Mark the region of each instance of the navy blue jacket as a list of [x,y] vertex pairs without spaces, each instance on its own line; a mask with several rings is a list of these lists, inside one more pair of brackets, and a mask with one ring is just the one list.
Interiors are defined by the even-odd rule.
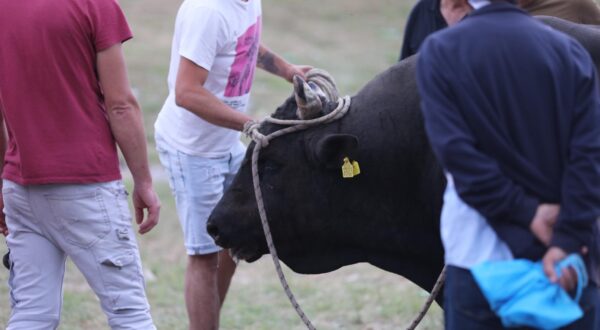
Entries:
[[431,35],[422,46],[417,68],[417,76],[426,128],[434,152],[445,169],[452,174],[460,197],[484,216],[517,257],[541,259],[546,249],[531,233],[529,227],[539,203],[559,203],[561,207],[551,244],[569,252],[579,252],[582,246],[590,246],[596,220],[600,213],[600,96],[595,67],[587,51],[575,40],[540,23],[515,6],[504,2],[497,2],[473,12],[459,24]]

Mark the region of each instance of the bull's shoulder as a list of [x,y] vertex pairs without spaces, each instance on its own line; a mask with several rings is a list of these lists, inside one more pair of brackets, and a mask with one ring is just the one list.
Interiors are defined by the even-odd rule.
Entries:
[[578,41],[591,55],[597,68],[600,68],[600,26],[592,25],[579,24],[556,17],[546,16],[535,16],[538,20],[554,29],[566,34]]
[[593,24],[600,25],[600,9],[597,3],[593,0],[569,0],[567,1],[529,1],[530,3],[523,4],[522,8],[534,16],[550,16],[557,17],[577,23],[584,24]]

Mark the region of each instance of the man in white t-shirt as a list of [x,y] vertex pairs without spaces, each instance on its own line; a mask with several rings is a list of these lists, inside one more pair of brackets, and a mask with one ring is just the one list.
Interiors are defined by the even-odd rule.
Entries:
[[190,329],[212,329],[218,327],[219,311],[225,297],[235,266],[228,253],[217,246],[206,230],[206,220],[239,168],[245,149],[239,138],[244,124],[253,119],[246,114],[254,73],[256,66],[290,81],[295,74],[303,76],[310,66],[293,66],[260,44],[261,22],[261,0],[185,0],[177,13],[168,80],[169,94],[155,124],[156,142],[162,164],[167,169],[185,239],[186,250],[189,255],[185,283],[185,299],[190,322]]

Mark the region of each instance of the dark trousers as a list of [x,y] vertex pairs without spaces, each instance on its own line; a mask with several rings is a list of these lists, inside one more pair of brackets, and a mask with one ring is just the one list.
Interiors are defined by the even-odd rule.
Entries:
[[[445,330],[486,330],[505,329],[500,320],[491,309],[469,270],[448,265],[445,285],[444,300]],[[562,329],[571,330],[600,330],[598,326],[600,322],[596,321],[597,310],[600,310],[599,304],[600,300],[599,289],[595,286],[591,285],[584,289],[580,303],[584,313],[584,317],[572,324]]]

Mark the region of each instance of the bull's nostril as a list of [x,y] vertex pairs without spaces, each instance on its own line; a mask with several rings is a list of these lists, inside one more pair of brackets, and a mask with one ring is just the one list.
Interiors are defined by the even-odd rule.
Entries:
[[207,225],[207,231],[209,235],[215,239],[218,237],[219,231],[217,226],[210,222]]

